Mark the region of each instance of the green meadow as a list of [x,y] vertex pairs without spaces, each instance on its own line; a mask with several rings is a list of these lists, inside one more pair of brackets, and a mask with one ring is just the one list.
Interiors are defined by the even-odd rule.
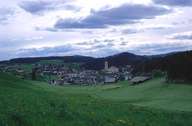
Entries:
[[157,78],[140,85],[130,86],[128,82],[120,82],[116,84],[92,86],[67,86],[63,87],[57,86],[51,86],[46,83],[19,79],[11,75],[0,73],[0,126],[192,126],[192,86],[185,84],[181,85],[175,84],[166,84],[163,78]]

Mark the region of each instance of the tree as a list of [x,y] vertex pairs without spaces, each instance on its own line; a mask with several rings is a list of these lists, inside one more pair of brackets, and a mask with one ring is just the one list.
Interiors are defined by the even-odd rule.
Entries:
[[32,71],[32,80],[36,80],[37,78],[37,68],[33,68]]

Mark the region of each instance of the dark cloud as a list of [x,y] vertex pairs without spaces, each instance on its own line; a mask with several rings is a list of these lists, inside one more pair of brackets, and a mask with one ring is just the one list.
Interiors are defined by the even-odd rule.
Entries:
[[86,42],[80,42],[75,45],[79,45],[82,46],[87,45],[93,45],[95,44],[90,42],[84,41]]
[[81,8],[73,5],[72,4],[69,4],[65,5],[64,9],[74,11],[80,11]]
[[101,43],[99,44],[94,45],[90,48],[93,49],[102,49],[107,48],[111,48],[115,45],[112,43]]
[[190,43],[172,42],[174,43],[166,42],[168,43],[157,43],[145,44],[141,44],[128,50],[128,51],[141,55],[150,55],[163,54],[167,53],[180,51],[191,50],[192,48],[192,44]]
[[128,42],[124,42],[124,41],[120,43],[121,46],[125,46],[129,43]]
[[192,6],[192,0],[154,0],[155,3],[160,4],[172,6]]
[[61,32],[62,30],[50,27],[43,28],[39,27],[35,27],[34,30],[39,31],[44,31],[57,32]]
[[116,41],[113,39],[106,39],[102,41],[109,43]]
[[125,4],[123,5],[118,7],[105,10],[96,11],[92,11],[91,14],[83,19],[76,20],[72,19],[61,19],[57,21],[54,27],[60,29],[77,29],[88,28],[86,29],[93,28],[105,28],[110,25],[118,25],[137,22],[142,19],[149,19],[153,18],[157,16],[166,14],[170,12],[170,10],[162,7],[156,6],[135,5],[133,5]]
[[[79,32],[77,30],[71,29],[59,29],[51,27],[44,27],[46,28],[40,27],[35,27],[34,30],[39,31],[43,31],[56,32]],[[84,31],[79,31],[82,33],[88,34],[92,34],[93,31],[86,31],[88,32]]]
[[47,47],[38,49],[34,48],[30,49],[25,49],[19,50],[18,57],[29,57],[34,56],[32,57],[37,56],[51,56],[60,55],[64,55],[66,53],[71,52],[77,49],[71,45],[65,45],[63,46],[51,47]]
[[43,14],[45,12],[53,10],[61,9],[68,10],[72,10],[76,11],[80,9],[80,8],[73,5],[66,1],[58,2],[59,1],[53,2],[47,1],[43,1],[39,0],[41,1],[24,1],[18,5],[27,12],[31,13],[32,14],[38,14],[36,15]]
[[171,38],[173,39],[184,40],[192,40],[192,33],[188,34],[181,34],[175,35]]
[[142,33],[148,31],[156,31],[165,30],[173,28],[172,26],[154,26],[152,27],[148,27],[141,29],[135,29],[131,28],[127,29],[124,29],[120,31],[122,35],[134,34],[138,33]]
[[87,45],[91,46],[92,49],[97,48],[102,48],[107,46],[108,47],[114,46],[113,42],[116,40],[113,39],[95,39],[87,41],[77,43],[76,45],[87,46]]
[[20,6],[21,8],[30,13],[35,14],[39,14],[46,10],[52,9],[50,8],[50,4],[48,2],[42,1],[25,1],[21,3]]
[[134,29],[125,29],[120,32],[123,34],[134,34],[138,32],[140,32]]
[[0,23],[6,23],[8,19],[14,15],[14,11],[12,9],[6,8],[0,8]]
[[156,26],[158,27],[155,26],[153,27],[145,28],[144,27],[143,32],[146,31],[151,30],[155,31],[153,30],[157,31],[156,30],[158,31],[159,30],[164,30],[174,28],[171,26]]
[[55,47],[44,48],[36,49],[35,48],[29,49],[22,49],[17,52],[19,53],[13,54],[12,53],[11,57],[28,57],[51,56],[63,56],[68,55],[66,56],[73,55],[81,55],[90,56],[101,57],[111,55],[121,51],[116,50],[115,48],[109,48],[109,46],[111,47],[111,45],[106,45],[98,44],[99,45],[94,45],[89,48],[78,47],[78,48],[74,46],[70,45],[59,46]]
[[[46,47],[38,49],[34,48],[26,49],[21,49],[17,51],[16,56],[13,53],[12,57],[31,57],[48,56],[56,56],[73,55],[80,55],[93,56],[98,57],[111,55],[121,51],[121,50],[116,49],[114,44],[109,42],[106,38],[107,42],[106,43],[104,38],[104,40],[100,40],[94,39],[93,40],[81,42],[76,44],[77,45],[68,44],[60,46],[52,47]],[[90,46],[87,46],[88,45]]]

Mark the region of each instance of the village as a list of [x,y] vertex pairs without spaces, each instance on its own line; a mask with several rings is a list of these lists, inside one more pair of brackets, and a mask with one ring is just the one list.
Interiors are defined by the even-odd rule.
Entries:
[[77,69],[75,68],[67,67],[66,65],[62,64],[34,64],[33,68],[29,71],[28,72],[19,65],[18,64],[14,65],[5,65],[0,67],[0,71],[5,72],[11,73],[23,79],[31,79],[31,75],[33,80],[38,80],[39,77],[44,78],[43,82],[44,81],[48,82],[51,85],[58,85],[62,86],[67,85],[93,85],[106,84],[115,83],[119,81],[129,81],[133,84],[135,84],[143,82],[150,79],[152,75],[145,75],[135,76],[132,74],[133,68],[131,65],[127,65],[123,67],[117,68],[119,67],[112,66],[111,67],[107,60],[106,62],[105,60],[104,67],[102,70],[89,70],[82,68]]
[[[132,77],[131,73],[132,67],[128,65],[126,67],[122,67],[121,69],[114,66],[109,67],[109,63],[106,61],[104,66],[105,66],[103,70],[97,71],[99,70],[86,70],[82,68],[83,69],[74,69],[66,67],[63,65],[40,65],[36,67],[35,73],[39,74],[42,76],[50,76],[49,83],[49,84],[54,85],[72,85],[70,84],[77,85],[93,85],[109,83],[114,83],[120,80],[130,80]],[[55,76],[57,78],[52,79],[51,76]]]

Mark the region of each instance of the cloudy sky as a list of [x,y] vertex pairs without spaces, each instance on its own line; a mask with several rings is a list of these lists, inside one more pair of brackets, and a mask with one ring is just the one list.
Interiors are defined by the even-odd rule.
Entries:
[[176,51],[188,50],[192,49],[192,0],[0,0],[0,60],[2,60],[19,57],[50,56],[57,55],[61,56],[66,55],[82,55],[100,57],[111,55],[122,52],[129,52],[142,55],[150,55],[159,54]]

